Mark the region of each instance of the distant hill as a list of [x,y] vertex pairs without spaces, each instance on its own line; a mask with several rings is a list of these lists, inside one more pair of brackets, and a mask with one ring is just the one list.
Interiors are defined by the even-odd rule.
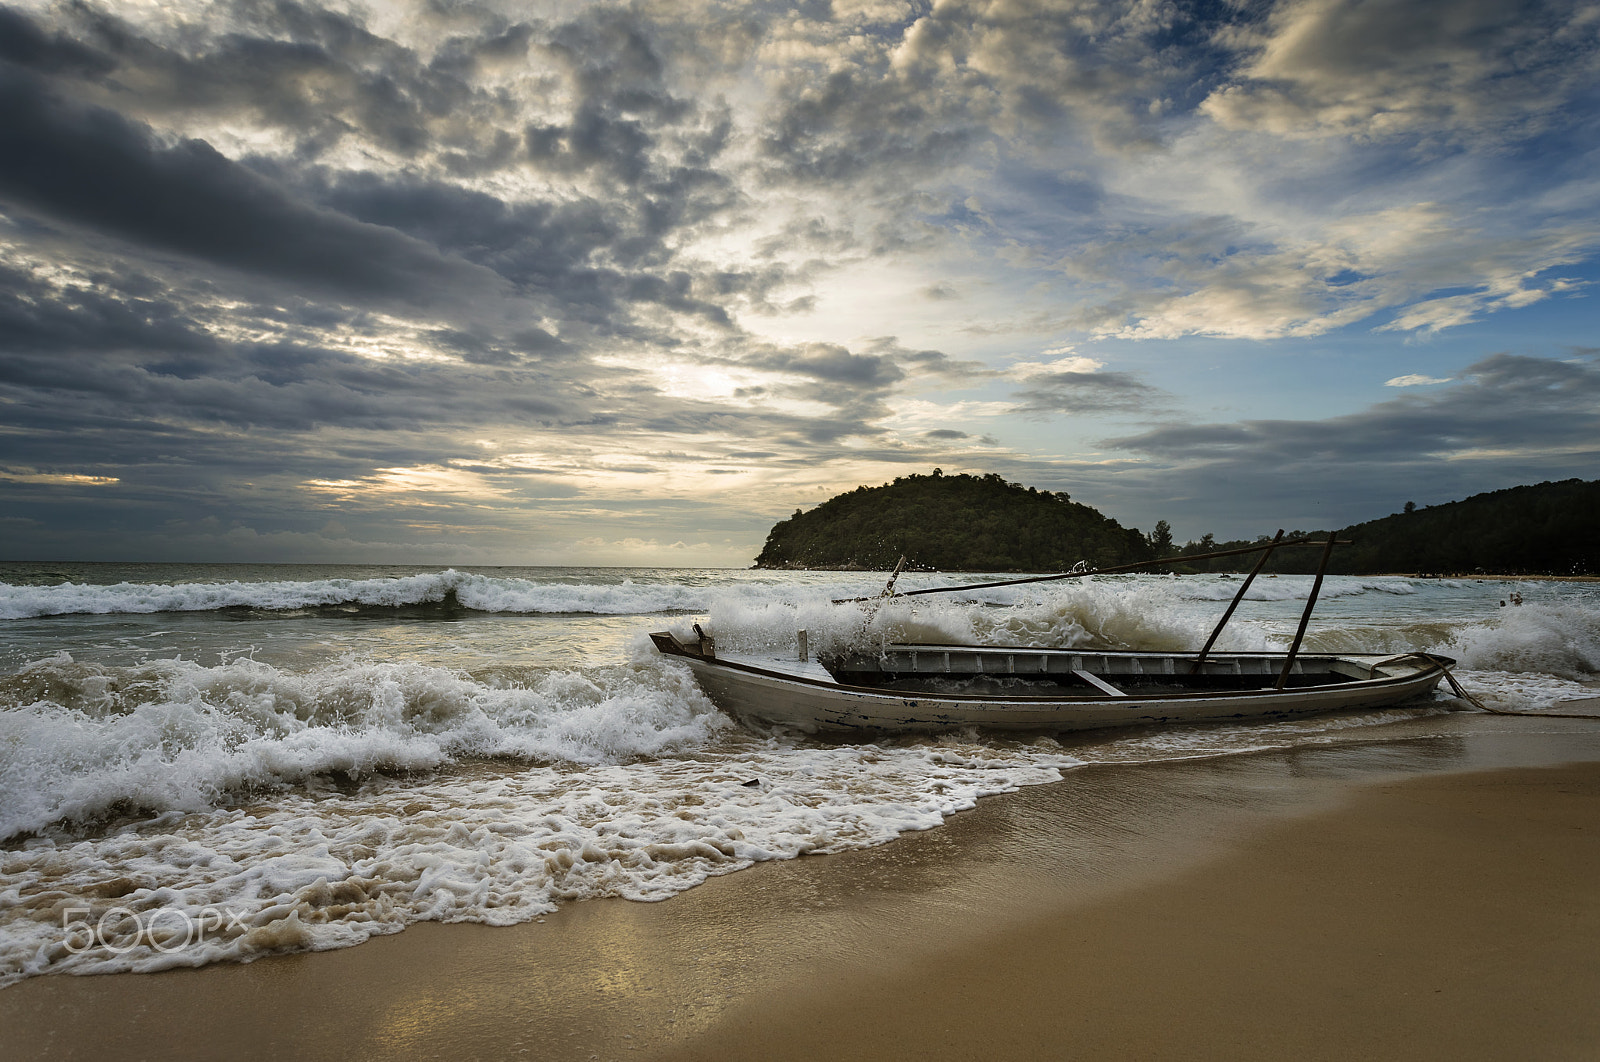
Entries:
[[[1600,482],[1570,479],[1479,494],[1459,501],[1415,509],[1337,530],[1338,536],[1355,544],[1336,548],[1328,570],[1340,574],[1414,573],[1427,574],[1534,574],[1567,575],[1600,574]],[[1294,573],[1314,572],[1319,556],[1317,549],[1279,550],[1268,563],[1267,571]],[[1247,558],[1174,567],[1222,571],[1245,570],[1254,560]],[[1203,543],[1190,542],[1184,550],[1206,553]],[[1214,544],[1218,550],[1250,543],[1236,542]],[[1320,539],[1326,532],[1311,532]]]
[[837,568],[892,569],[903,554],[910,567],[951,571],[1055,571],[1069,569],[1081,559],[1098,568],[1150,558],[1154,553],[1143,535],[1062,494],[1009,483],[997,474],[944,476],[937,470],[931,475],[910,475],[879,487],[859,487],[774,525],[755,564],[761,568]]

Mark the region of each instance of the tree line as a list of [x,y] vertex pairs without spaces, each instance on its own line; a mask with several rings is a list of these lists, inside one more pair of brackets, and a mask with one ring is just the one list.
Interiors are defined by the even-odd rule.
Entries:
[[[1336,574],[1505,574],[1588,575],[1600,573],[1600,482],[1574,478],[1483,493],[1458,501],[1422,507],[1408,501],[1400,513],[1336,529],[1333,533],[1353,544],[1336,547],[1327,570]],[[1173,571],[1248,571],[1256,558],[1249,556],[1211,561],[1182,562],[1182,556],[1252,545],[1251,541],[1218,542],[1209,534],[1174,549],[1165,520],[1149,538],[1156,556],[1176,555]],[[1320,559],[1319,550],[1301,548],[1274,551],[1264,571],[1298,575],[1314,571]],[[1330,532],[1294,530],[1284,536],[1323,539]],[[1165,531],[1165,550],[1153,540]],[[1254,542],[1266,542],[1270,536],[1261,535]]]

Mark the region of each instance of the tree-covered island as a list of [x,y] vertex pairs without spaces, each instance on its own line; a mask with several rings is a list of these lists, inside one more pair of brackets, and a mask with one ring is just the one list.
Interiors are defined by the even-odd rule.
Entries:
[[880,487],[859,487],[776,524],[755,563],[762,568],[839,568],[892,569],[903,555],[912,568],[997,572],[1066,570],[1083,560],[1098,568],[1152,558],[1150,542],[1136,529],[1127,529],[1088,506],[1072,501],[1067,494],[1007,483],[999,474],[945,476],[937,468],[932,474],[902,477]]
[[[892,569],[903,555],[910,567],[950,571],[1023,572],[1065,571],[1081,561],[1098,568],[1171,556],[1170,571],[1247,571],[1253,557],[1188,562],[1187,556],[1249,545],[1251,541],[1218,542],[1210,533],[1178,546],[1165,519],[1147,536],[1069,498],[1068,494],[1008,483],[999,474],[945,476],[937,469],[930,475],[911,475],[877,487],[859,487],[774,525],[756,562],[758,568]],[[1581,575],[1600,573],[1600,481],[1569,480],[1510,488],[1420,509],[1410,502],[1401,513],[1338,529],[1335,533],[1354,544],[1336,549],[1329,568],[1333,573],[1512,574]],[[1266,571],[1289,573],[1314,571],[1319,550],[1282,548],[1269,560]],[[1326,531],[1294,531],[1286,537],[1325,537]]]

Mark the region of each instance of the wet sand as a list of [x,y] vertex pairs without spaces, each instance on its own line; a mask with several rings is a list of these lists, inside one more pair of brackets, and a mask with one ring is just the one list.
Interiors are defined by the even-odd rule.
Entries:
[[539,923],[503,929],[427,924],[347,950],[148,975],[36,978],[0,992],[7,1058],[444,1058],[1017,1059],[1048,1058],[1600,1058],[1600,727],[1588,723],[1460,718],[1455,734],[1157,766],[1091,768],[984,804],[938,828],[873,850],[756,866],[655,905],[605,901],[576,904]]

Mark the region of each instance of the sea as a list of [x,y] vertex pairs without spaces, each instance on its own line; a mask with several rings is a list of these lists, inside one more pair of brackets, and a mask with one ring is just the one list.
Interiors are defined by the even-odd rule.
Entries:
[[[0,987],[39,974],[154,970],[350,946],[423,920],[514,925],[599,896],[654,902],[759,862],[882,845],[997,795],[1105,764],[1136,765],[1360,742],[1408,741],[1473,709],[1445,691],[1398,708],[1247,725],[1214,724],[1004,737],[975,731],[842,744],[738,724],[707,701],[684,665],[659,656],[647,634],[704,625],[724,650],[784,650],[804,628],[814,649],[903,640],[1060,647],[1191,649],[1201,646],[1239,586],[1237,576],[1107,576],[840,604],[884,591],[883,573],[684,569],[0,563]],[[1331,576],[1322,588],[1307,648],[1388,653],[1427,650],[1456,658],[1455,676],[1488,708],[1545,713],[1600,694],[1600,582]],[[1261,577],[1218,642],[1221,648],[1272,649],[1290,642],[1312,585],[1309,576]],[[1008,577],[916,572],[901,575],[896,590],[964,585]]]

